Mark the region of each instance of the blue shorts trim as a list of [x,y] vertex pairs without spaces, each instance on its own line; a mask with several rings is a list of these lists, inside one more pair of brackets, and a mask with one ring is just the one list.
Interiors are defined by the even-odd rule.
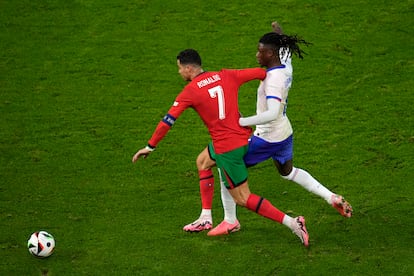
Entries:
[[293,134],[283,141],[275,143],[271,143],[264,140],[256,136],[252,136],[249,140],[249,144],[248,151],[244,158],[247,168],[253,166],[270,158],[277,161],[283,165],[288,161],[293,159]]

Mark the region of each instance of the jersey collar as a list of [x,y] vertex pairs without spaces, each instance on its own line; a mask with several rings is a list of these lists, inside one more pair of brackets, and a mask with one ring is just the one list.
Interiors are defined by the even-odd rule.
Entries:
[[282,65],[269,68],[266,70],[267,72],[277,69],[282,69],[286,67],[286,65],[282,64]]

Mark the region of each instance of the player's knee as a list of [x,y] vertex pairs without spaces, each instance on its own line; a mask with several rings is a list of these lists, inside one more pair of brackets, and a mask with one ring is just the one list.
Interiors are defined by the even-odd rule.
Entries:
[[198,170],[206,170],[210,169],[215,166],[215,161],[211,159],[208,153],[209,152],[205,150],[199,154],[196,160],[196,163]]
[[208,162],[205,161],[205,160],[197,158],[196,163],[198,170],[206,170],[211,168],[208,166]]
[[201,159],[200,160],[200,156],[199,155],[196,159],[196,165],[198,170],[204,170],[203,167],[203,163]]
[[205,159],[205,155],[204,157],[203,153],[201,153],[197,156],[196,161],[197,168],[200,170],[204,170],[208,168],[205,168],[205,163],[206,165]]
[[247,203],[247,199],[241,198],[234,198],[235,203],[240,206],[245,207]]

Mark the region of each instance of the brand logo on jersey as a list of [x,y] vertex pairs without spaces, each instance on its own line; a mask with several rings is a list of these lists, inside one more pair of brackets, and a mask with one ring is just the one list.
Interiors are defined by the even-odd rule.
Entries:
[[176,100],[173,104],[174,107],[178,106],[179,104]]

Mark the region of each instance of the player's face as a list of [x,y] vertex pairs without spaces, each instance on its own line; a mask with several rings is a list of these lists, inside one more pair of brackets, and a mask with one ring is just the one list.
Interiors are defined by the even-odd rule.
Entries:
[[262,66],[263,66],[267,67],[271,58],[273,50],[265,46],[264,44],[260,43],[258,45],[256,56],[257,62]]
[[187,65],[182,65],[179,60],[177,60],[178,72],[185,81],[189,81],[191,80],[190,71],[190,67]]

